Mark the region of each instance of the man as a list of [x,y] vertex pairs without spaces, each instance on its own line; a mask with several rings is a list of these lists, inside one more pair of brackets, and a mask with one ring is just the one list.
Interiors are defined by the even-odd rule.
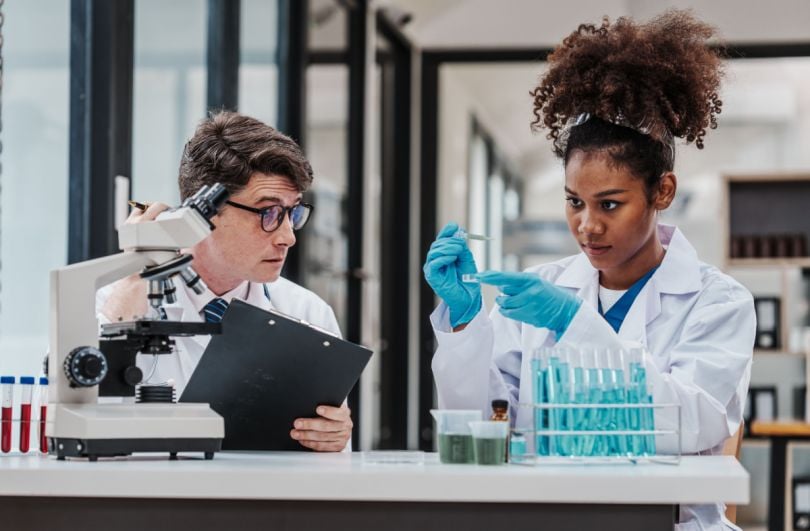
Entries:
[[[202,186],[220,182],[230,191],[229,201],[212,220],[216,227],[210,236],[189,250],[194,257],[193,266],[209,289],[199,296],[182,283],[177,282],[177,303],[164,305],[168,320],[197,321],[218,321],[230,301],[236,298],[264,309],[274,309],[311,323],[339,336],[339,328],[332,309],[314,293],[283,278],[280,274],[288,251],[296,242],[295,231],[306,223],[311,207],[302,203],[302,194],[312,183],[312,169],[299,147],[293,140],[258,120],[232,112],[220,112],[203,121],[185,148],[179,171],[179,187],[183,201]],[[318,451],[347,451],[352,425],[350,411],[345,404],[340,407],[322,405],[317,408],[318,418],[296,420],[290,436],[303,446]],[[177,354],[169,356],[140,356],[138,363],[144,372],[144,380],[151,382],[173,381],[178,394],[182,392],[209,341],[209,335],[177,338]],[[97,302],[101,321],[129,320],[147,313],[145,282],[135,274],[98,291]],[[153,220],[168,206],[155,202],[144,211],[135,209],[128,218],[127,224]]]

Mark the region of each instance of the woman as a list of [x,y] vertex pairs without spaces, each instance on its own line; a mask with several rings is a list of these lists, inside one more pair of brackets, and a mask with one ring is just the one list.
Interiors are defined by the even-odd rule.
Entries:
[[[581,254],[519,273],[484,272],[478,278],[503,292],[489,316],[483,307],[479,285],[461,282],[462,275],[477,272],[474,260],[455,224],[445,225],[430,249],[424,268],[425,278],[443,302],[431,316],[439,346],[432,363],[441,408],[479,408],[488,412],[491,399],[509,398],[517,425],[531,425],[530,411],[515,405],[531,401],[530,352],[542,346],[626,348],[641,345],[647,350],[645,364],[655,403],[681,404],[683,453],[714,454],[739,429],[750,375],[755,325],[752,295],[729,276],[698,260],[694,249],[678,229],[658,223],[658,212],[667,208],[675,197],[674,137],[702,148],[706,128],[714,128],[721,105],[717,92],[722,72],[720,58],[704,44],[714,31],[685,12],[672,11],[644,25],[628,19],[578,27],[549,57],[549,70],[534,91],[534,127],[546,127],[565,168],[566,217],[572,234],[582,248]],[[722,506],[681,507],[681,529],[735,529],[722,516]],[[655,416],[659,428],[669,420]]]

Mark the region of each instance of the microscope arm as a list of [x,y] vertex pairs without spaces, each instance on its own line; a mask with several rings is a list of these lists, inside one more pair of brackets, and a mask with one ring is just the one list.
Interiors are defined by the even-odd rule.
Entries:
[[51,272],[50,319],[49,371],[51,378],[49,389],[50,402],[75,403],[97,402],[98,387],[71,388],[66,379],[56,375],[62,372],[65,358],[75,348],[83,346],[98,347],[98,322],[96,318],[95,295],[98,289],[114,281],[140,271],[145,267],[164,262],[178,255],[176,251],[162,250],[158,251],[129,251],[68,266]]

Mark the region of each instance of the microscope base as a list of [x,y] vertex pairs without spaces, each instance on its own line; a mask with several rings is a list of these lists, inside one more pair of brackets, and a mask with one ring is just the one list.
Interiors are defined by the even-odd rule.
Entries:
[[179,452],[204,452],[206,459],[211,459],[216,451],[220,451],[224,434],[224,419],[206,404],[184,403],[154,403],[120,404],[105,403],[101,404],[53,404],[49,406],[46,430],[48,441],[49,453],[60,459],[67,457],[87,457],[91,460],[101,457],[128,455],[134,452],[168,452],[173,458]]
[[59,460],[63,460],[67,457],[87,457],[91,461],[96,461],[98,457],[107,457],[126,456],[136,452],[151,452],[168,453],[171,459],[176,458],[178,452],[201,452],[207,460],[213,459],[214,454],[221,450],[222,440],[217,438],[208,439],[89,439],[48,438],[49,455],[55,455]]

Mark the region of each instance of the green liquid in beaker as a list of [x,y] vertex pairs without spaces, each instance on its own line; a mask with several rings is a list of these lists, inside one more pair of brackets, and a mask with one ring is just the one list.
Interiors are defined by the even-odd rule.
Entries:
[[[465,435],[453,434],[438,434],[439,457],[441,463],[452,464],[461,464],[474,463],[473,437],[469,434]],[[505,450],[502,448],[502,455]]]
[[505,463],[506,443],[506,438],[477,438],[474,440],[475,448],[475,462],[480,465],[496,465]]

